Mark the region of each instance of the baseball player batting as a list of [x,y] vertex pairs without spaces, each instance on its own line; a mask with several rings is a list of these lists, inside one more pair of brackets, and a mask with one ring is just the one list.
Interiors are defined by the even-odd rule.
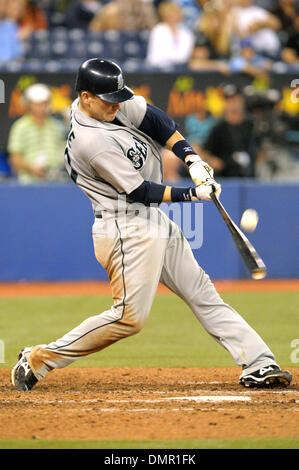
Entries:
[[[230,352],[236,363],[242,368],[239,383],[246,387],[284,387],[290,384],[292,377],[289,371],[280,369],[272,352],[261,338],[234,309],[221,299],[209,277],[196,262],[189,244],[178,226],[159,209],[159,203],[167,202],[211,201],[212,191],[219,197],[222,187],[214,180],[212,168],[201,159],[178,131],[175,122],[160,109],[147,103],[143,97],[134,95],[133,91],[125,85],[122,71],[118,65],[108,60],[94,58],[83,63],[79,69],[76,81],[77,99],[72,103],[70,128],[65,153],[65,164],[71,178],[91,200],[95,218],[92,230],[95,254],[98,261],[108,272],[114,303],[110,309],[89,318],[59,339],[48,344],[27,347],[20,352],[18,361],[11,374],[12,384],[19,390],[28,391],[51,370],[64,367],[85,356],[99,351],[121,339],[139,332],[147,320],[159,282],[166,286],[186,302],[200,323],[213,338]],[[169,149],[187,165],[195,187],[178,188],[163,185],[162,147]]]

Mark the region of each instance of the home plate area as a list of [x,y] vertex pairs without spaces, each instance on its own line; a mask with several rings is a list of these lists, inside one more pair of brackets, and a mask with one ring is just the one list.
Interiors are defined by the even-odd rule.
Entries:
[[179,439],[263,437],[291,437],[298,436],[299,402],[299,368],[290,369],[293,374],[293,382],[289,388],[261,390],[253,389],[248,390],[238,385],[240,370],[235,368],[85,368],[71,367],[49,373],[31,392],[19,392],[14,390],[9,382],[9,370],[0,370],[0,439],[111,439],[115,440],[128,439]]

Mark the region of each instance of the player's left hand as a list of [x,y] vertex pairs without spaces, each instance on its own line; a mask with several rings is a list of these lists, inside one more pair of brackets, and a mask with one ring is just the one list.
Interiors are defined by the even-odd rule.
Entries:
[[193,155],[187,159],[186,163],[188,166],[190,175],[192,179],[196,186],[207,183],[208,180],[213,179],[214,171],[210,165],[206,162],[203,161],[199,156],[195,155]]
[[220,195],[222,190],[221,185],[214,180],[213,179],[213,183],[211,183],[213,189],[213,193],[215,194],[218,199],[219,199]]
[[219,198],[221,191],[221,185],[214,180],[215,179],[210,179],[204,184],[198,185],[195,189],[196,198],[199,200],[212,201],[211,197],[211,193],[213,193]]

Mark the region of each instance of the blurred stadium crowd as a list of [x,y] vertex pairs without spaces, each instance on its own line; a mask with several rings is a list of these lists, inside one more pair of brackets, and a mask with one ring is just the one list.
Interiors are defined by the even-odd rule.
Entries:
[[[127,72],[201,72],[216,71],[229,78],[232,73],[244,73],[257,80],[268,81],[270,73],[299,73],[299,0],[87,0],[0,0],[0,72],[28,73],[33,72],[75,72],[83,60],[96,56],[115,60]],[[299,180],[299,117],[282,112],[277,105],[279,97],[274,89],[262,94],[253,93],[251,86],[239,91],[233,84],[223,87],[225,102],[224,113],[221,119],[216,119],[207,113],[187,116],[185,120],[186,136],[201,156],[213,166],[217,177],[257,177],[262,179],[289,178]],[[68,124],[49,115],[50,91],[45,85],[32,85],[40,87],[24,94],[28,112],[13,124],[8,140],[8,148],[3,158],[9,157],[7,171],[2,172],[2,180],[15,175],[24,183],[44,179],[51,180],[64,179],[63,162],[63,150]],[[188,175],[171,153],[165,151],[165,180],[176,181]]]
[[76,70],[79,62],[86,57],[97,56],[114,59],[128,71],[152,68],[171,70],[184,66],[196,70],[215,70],[225,73],[243,71],[254,76],[267,73],[272,70],[281,73],[291,70],[299,70],[299,4],[297,0],[137,0],[0,0],[0,70],[35,69],[40,61],[45,71]]

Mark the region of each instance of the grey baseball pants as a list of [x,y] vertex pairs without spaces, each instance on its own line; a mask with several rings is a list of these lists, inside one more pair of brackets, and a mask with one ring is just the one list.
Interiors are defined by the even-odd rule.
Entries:
[[114,304],[109,310],[88,318],[79,325],[59,339],[49,344],[34,346],[27,357],[34,373],[40,380],[49,370],[65,367],[80,358],[103,349],[121,339],[138,333],[145,324],[149,314],[159,281],[185,301],[207,332],[220,344],[229,351],[236,363],[243,368],[242,376],[257,369],[276,363],[273,354],[261,338],[236,311],[221,299],[209,277],[198,264],[194,257],[190,246],[179,227],[168,218],[160,209],[154,207],[116,216],[108,212],[103,212],[102,218],[96,219],[93,228],[93,239],[96,258],[107,271],[109,276]]

